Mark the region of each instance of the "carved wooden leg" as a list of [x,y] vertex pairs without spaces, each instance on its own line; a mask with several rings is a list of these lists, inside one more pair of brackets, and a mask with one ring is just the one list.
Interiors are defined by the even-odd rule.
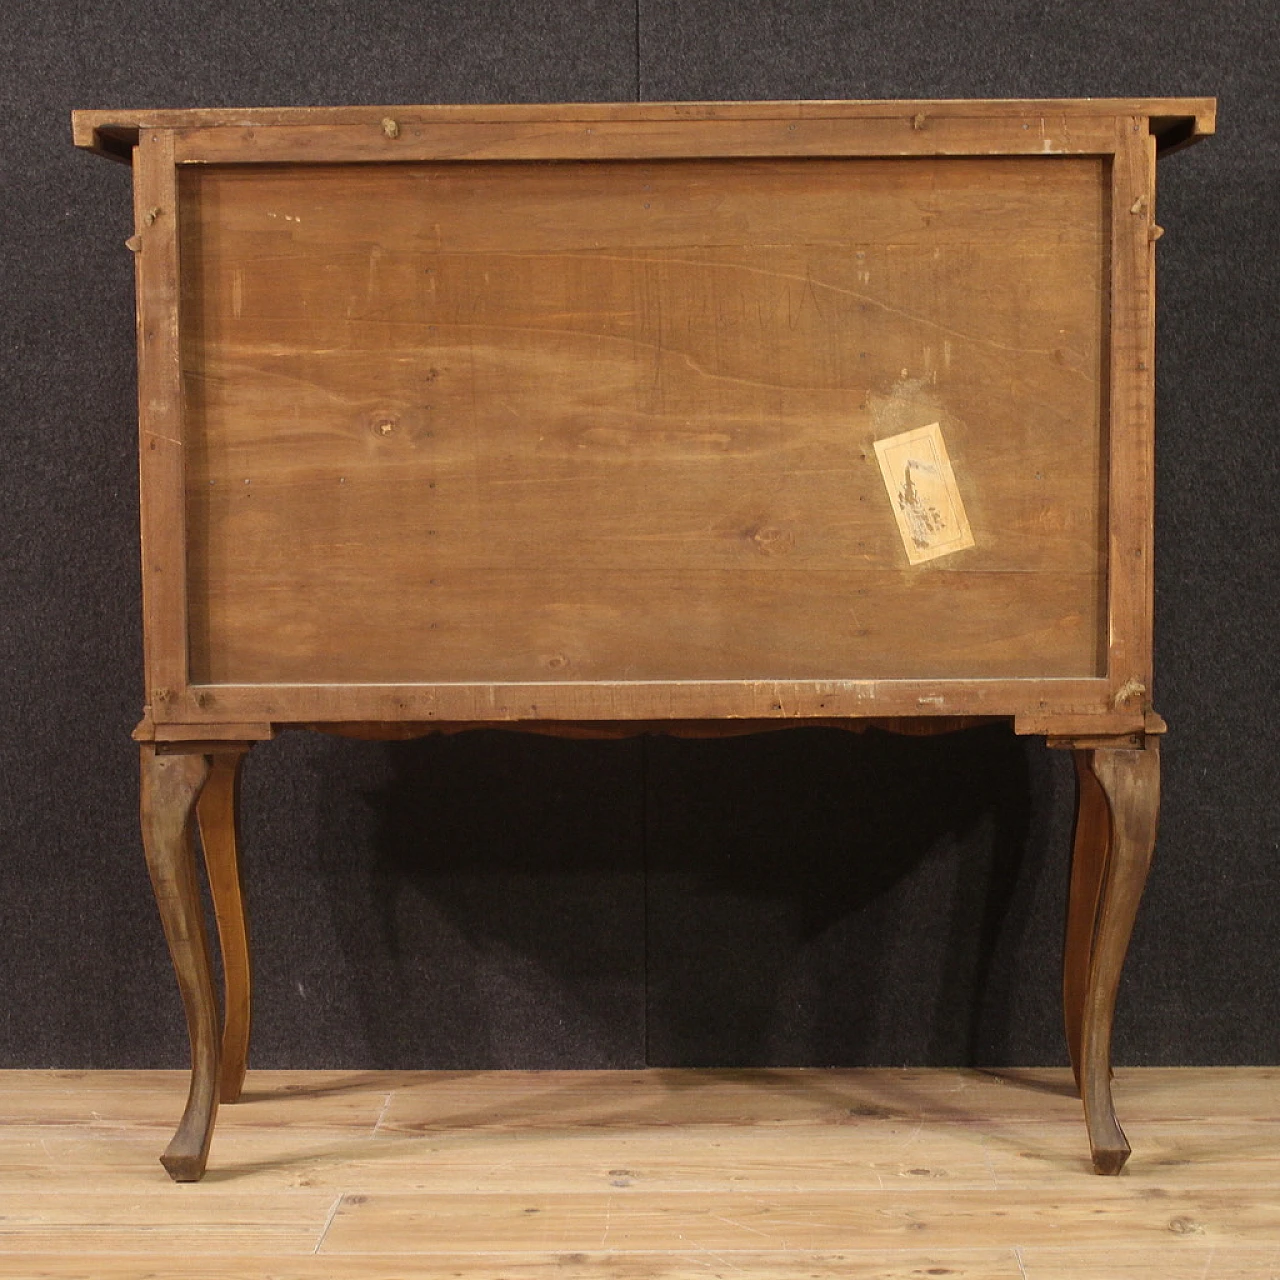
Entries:
[[1103,791],[1110,817],[1109,853],[1105,860],[1084,1005],[1080,1062],[1081,1088],[1095,1172],[1102,1174],[1118,1174],[1131,1150],[1115,1118],[1111,1089],[1110,1047],[1114,1011],[1121,972],[1153,852],[1159,808],[1159,766],[1158,739],[1150,736],[1144,749],[1099,748],[1088,752],[1087,767]]
[[243,749],[212,754],[210,775],[199,797],[196,812],[219,936],[224,978],[223,1022],[219,1100],[229,1104],[239,1099],[245,1074],[251,1023],[251,962],[238,849],[238,799],[240,766],[245,753]]
[[1078,1092],[1081,1085],[1081,1053],[1085,1002],[1102,884],[1110,848],[1111,822],[1105,793],[1090,767],[1088,750],[1073,751],[1077,781],[1077,803],[1063,963],[1063,998],[1066,1033],[1071,1063]]
[[186,1013],[192,1056],[192,1080],[181,1124],[160,1161],[175,1181],[199,1180],[204,1171],[217,1105],[218,1045],[218,1016],[208,939],[197,878],[191,834],[191,819],[196,800],[210,770],[204,754],[160,754],[152,744],[141,747],[141,826],[147,862]]

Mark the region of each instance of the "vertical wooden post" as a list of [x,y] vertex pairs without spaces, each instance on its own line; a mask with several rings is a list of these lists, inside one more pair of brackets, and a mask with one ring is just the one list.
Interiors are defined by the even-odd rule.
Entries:
[[142,129],[134,153],[134,181],[138,360],[139,464],[146,696],[154,721],[172,720],[172,708],[178,704],[188,685],[187,563],[183,393],[181,362],[178,188],[172,130]]

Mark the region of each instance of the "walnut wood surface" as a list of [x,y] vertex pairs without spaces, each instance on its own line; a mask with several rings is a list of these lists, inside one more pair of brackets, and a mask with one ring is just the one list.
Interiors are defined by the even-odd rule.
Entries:
[[1215,132],[1216,102],[1210,98],[1115,98],[1107,99],[888,100],[826,101],[436,105],[150,110],[79,110],[72,114],[74,143],[114,159],[126,159],[142,129],[272,129],[303,126],[329,131],[357,126],[389,142],[401,142],[415,125],[534,124],[648,124],[779,120],[797,125],[826,121],[891,121],[920,134],[941,120],[996,127],[1011,116],[1035,120],[1051,117],[1071,126],[1080,119],[1105,115],[1140,115],[1148,119],[1162,151],[1179,148]]
[[1077,800],[1064,945],[1063,976],[1064,1018],[1069,1054],[1077,1089],[1081,1087],[1081,1053],[1085,1010],[1099,907],[1110,850],[1111,821],[1105,792],[1090,766],[1088,750],[1077,750],[1073,752],[1077,784]]
[[214,991],[210,949],[196,873],[191,828],[194,806],[210,770],[207,758],[198,754],[162,754],[146,743],[141,748],[141,826],[148,867],[182,997],[191,1045],[192,1070],[189,1094],[178,1130],[160,1160],[175,1181],[197,1181],[204,1172],[218,1101],[219,1049],[217,1003]]
[[[192,679],[199,684],[405,684],[437,682],[1099,676],[1105,615],[1100,390],[1107,189],[1098,159],[617,163],[184,169],[182,236]],[[940,420],[980,545],[929,566],[909,567],[871,447],[875,438]]]
[[239,850],[238,813],[239,777],[245,750],[240,748],[211,754],[209,776],[199,796],[196,812],[214,912],[216,917],[224,981],[223,1018],[219,1078],[219,1102],[232,1103],[240,1096],[246,1069],[251,1023],[252,969]]
[[133,156],[135,233],[140,248],[134,253],[137,303],[138,409],[144,668],[148,704],[163,705],[188,683],[186,628],[187,593],[184,416],[179,318],[178,197],[172,135],[166,131],[146,131]]
[[1152,652],[1154,490],[1154,256],[1155,146],[1140,117],[1118,120],[1117,148],[1112,170],[1112,269],[1110,370],[1108,549],[1109,652],[1107,662],[1114,704],[1149,705]]
[[[1081,1088],[1095,1171],[1104,1174],[1118,1174],[1130,1155],[1129,1144],[1116,1120],[1111,1087],[1111,1032],[1121,972],[1154,849],[1160,798],[1159,739],[1152,737],[1144,749],[1094,749],[1081,753],[1083,767],[1091,773],[1104,799],[1108,824],[1088,969],[1088,981],[1083,1005],[1078,1062]],[[1089,805],[1097,807],[1097,795],[1087,792]],[[1097,851],[1090,860],[1096,867]]]

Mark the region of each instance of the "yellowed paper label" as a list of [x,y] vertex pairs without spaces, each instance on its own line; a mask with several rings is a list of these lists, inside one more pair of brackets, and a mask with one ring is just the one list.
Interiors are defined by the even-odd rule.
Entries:
[[938,422],[875,442],[874,447],[908,559],[913,564],[922,563],[975,545]]

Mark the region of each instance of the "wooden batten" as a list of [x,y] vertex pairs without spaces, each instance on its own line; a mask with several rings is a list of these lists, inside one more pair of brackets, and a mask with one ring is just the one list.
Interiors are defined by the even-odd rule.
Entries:
[[[370,127],[393,139],[402,135],[407,124],[627,123],[725,121],[900,120],[922,133],[931,120],[962,118],[991,121],[1014,114],[1029,116],[1140,115],[1146,117],[1162,151],[1178,149],[1215,132],[1216,102],[1205,98],[1112,99],[726,102],[710,103],[527,104],[476,106],[405,106],[151,110],[83,110],[72,113],[74,145],[126,162],[142,128],[186,129],[191,128]],[[384,131],[384,121],[392,121],[397,129]]]

